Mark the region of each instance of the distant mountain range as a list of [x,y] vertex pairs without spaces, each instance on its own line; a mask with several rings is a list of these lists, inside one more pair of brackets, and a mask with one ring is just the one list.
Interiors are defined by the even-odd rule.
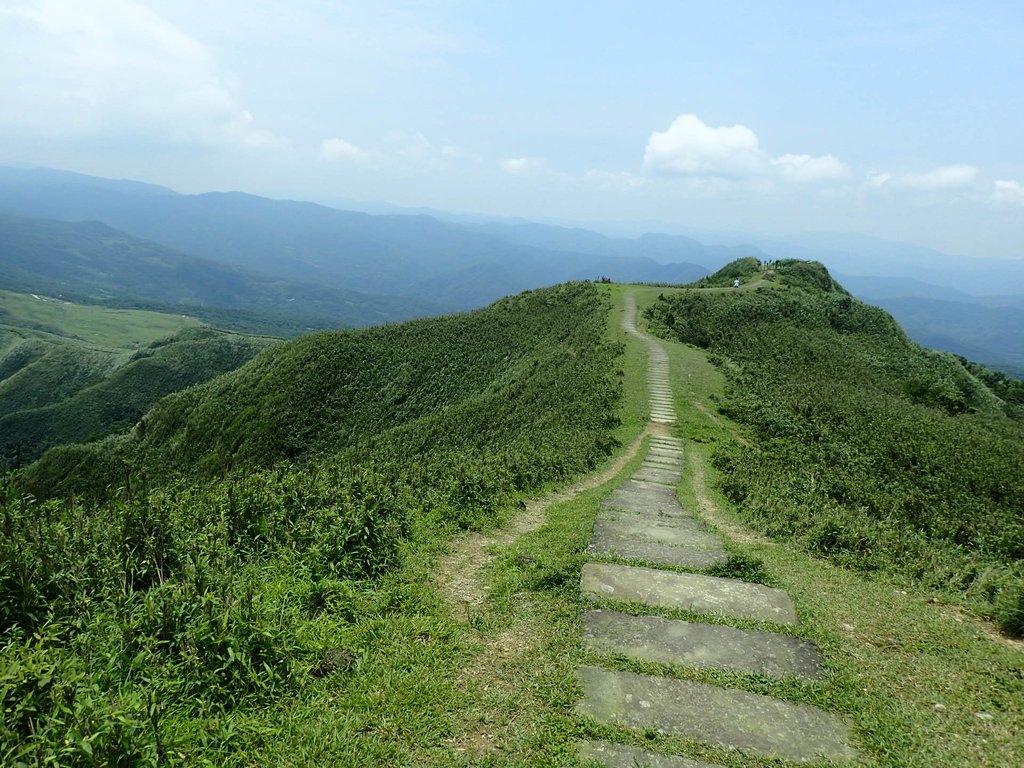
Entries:
[[[636,238],[608,237],[590,230],[519,221],[493,221],[422,214],[373,214],[340,210],[312,203],[269,199],[235,192],[183,195],[166,188],[133,181],[103,179],[63,171],[0,167],[0,247],[0,287],[138,299],[191,309],[216,307],[283,316],[308,316],[311,327],[366,325],[479,307],[508,294],[564,281],[605,277],[617,282],[689,283],[742,256],[820,260],[857,298],[886,307],[917,341],[1019,374],[1024,355],[1024,329],[1018,309],[1024,306],[1024,262],[956,257],[927,248],[851,234],[808,234],[779,239],[721,237],[713,246],[682,235],[646,234]],[[33,222],[10,215],[51,220]],[[257,324],[245,330],[266,330]]]
[[179,252],[158,244],[136,238],[97,221],[71,222],[27,218],[0,213],[0,286],[8,289],[111,304],[130,299],[203,317],[211,307],[261,315],[279,316],[321,327],[350,327],[398,321],[439,312],[439,306],[406,298],[375,296],[347,290],[284,280]]
[[[44,169],[0,168],[0,210],[28,216],[66,221],[98,221],[137,237],[223,264],[291,280],[354,291],[420,299],[449,310],[476,308],[504,295],[559,282],[605,277],[624,282],[689,282],[708,273],[706,266],[681,259],[669,265],[636,253],[579,251],[534,245],[512,236],[505,240],[484,227],[453,224],[427,216],[373,215],[338,210],[311,203],[275,200],[237,193],[178,194],[165,188],[132,182],[115,181]],[[700,254],[700,244],[686,238],[678,238],[688,257]],[[723,248],[712,247],[707,255],[728,260]]]

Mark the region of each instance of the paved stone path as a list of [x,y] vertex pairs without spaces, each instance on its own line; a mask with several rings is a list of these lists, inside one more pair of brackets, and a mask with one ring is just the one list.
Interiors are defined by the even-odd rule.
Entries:
[[[603,660],[627,658],[688,668],[717,668],[776,678],[796,677],[811,680],[821,676],[822,660],[815,643],[786,633],[735,628],[723,622],[739,619],[765,622],[794,630],[799,621],[792,601],[784,591],[735,580],[665,568],[701,570],[728,559],[721,537],[680,506],[675,489],[681,481],[685,455],[682,439],[654,434],[642,466],[602,502],[588,552],[603,561],[584,564],[580,590],[595,606],[583,613],[584,647]],[[584,695],[576,707],[579,716],[641,732],[656,731],[743,752],[801,762],[822,756],[841,761],[856,756],[849,742],[849,727],[841,716],[808,705],[675,677],[660,677],[587,665],[578,672]],[[644,340],[649,350],[650,421],[669,425],[676,423],[666,352],[660,342],[636,330],[634,297],[627,296],[623,329]],[[647,766],[654,768],[720,768],[679,756],[660,755],[630,746],[601,741],[585,741],[580,743],[580,755],[608,767]],[[655,613],[667,610],[714,617],[715,624],[665,618]]]

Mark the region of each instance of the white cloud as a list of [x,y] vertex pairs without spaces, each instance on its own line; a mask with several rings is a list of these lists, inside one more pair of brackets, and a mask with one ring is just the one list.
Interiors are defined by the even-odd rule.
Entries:
[[963,188],[972,185],[977,177],[978,170],[975,166],[963,164],[957,164],[937,168],[927,172],[918,174],[895,174],[887,172],[874,173],[869,178],[869,183],[876,187],[890,186],[914,190],[929,191],[947,190]]
[[665,132],[652,132],[645,149],[643,166],[650,171],[691,175],[719,175],[730,176],[763,173],[768,165],[766,156],[759,146],[758,138],[752,130],[742,125],[715,128],[707,125],[694,114],[682,114],[677,117]]
[[329,162],[338,161],[363,162],[369,159],[369,153],[348,141],[339,137],[322,140],[319,155],[321,159]]
[[995,202],[1014,205],[1024,205],[1024,185],[1015,180],[996,180],[994,183],[994,189],[992,198]]
[[850,172],[846,165],[832,155],[825,155],[816,157],[804,154],[800,155],[786,154],[772,161],[773,166],[778,168],[783,177],[788,180],[801,183],[810,183],[824,181],[836,181],[845,179],[850,176]]
[[888,172],[874,172],[869,175],[868,182],[872,187],[879,188],[883,187],[893,179],[894,175]]
[[434,144],[421,132],[412,133],[404,131],[391,131],[385,136],[385,140],[389,146],[392,153],[403,158],[420,162],[436,161],[440,154]]
[[522,176],[528,175],[534,172],[545,170],[545,165],[543,160],[539,158],[533,158],[523,157],[503,160],[499,162],[499,167],[505,172],[511,175]]
[[646,180],[642,177],[626,172],[612,172],[593,169],[584,174],[584,180],[592,183],[599,188],[604,189],[611,189],[634,188],[640,187],[646,184]]
[[135,0],[13,0],[0,9],[0,26],[4,31],[0,46],[4,98],[0,102],[0,125],[8,131],[62,137],[109,135],[187,142],[231,143],[251,149],[283,149],[291,143],[256,125],[238,101],[231,76],[222,69],[209,49],[164,18]]
[[677,117],[665,132],[652,132],[645,149],[643,166],[649,171],[667,174],[727,178],[747,177],[774,178],[793,183],[811,183],[843,180],[850,176],[850,169],[833,155],[785,154],[774,159],[762,148],[755,132],[744,125],[710,127],[694,114],[684,114]]

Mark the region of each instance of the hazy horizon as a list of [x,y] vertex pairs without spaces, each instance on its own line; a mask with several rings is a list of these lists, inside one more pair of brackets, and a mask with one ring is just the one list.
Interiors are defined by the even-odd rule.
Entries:
[[0,160],[160,184],[185,193],[231,190],[338,205],[341,201],[560,223],[604,231],[731,232],[781,238],[804,232],[848,232],[917,244],[958,255],[1024,258],[1024,166],[1018,128],[1024,121],[1024,92],[1017,81],[1024,62],[1024,7],[1012,2],[835,5],[790,3],[784,13],[743,1],[686,9],[668,2],[543,5],[531,1],[500,8],[454,1],[361,4],[231,0],[201,5],[191,0],[12,0],[0,11]]

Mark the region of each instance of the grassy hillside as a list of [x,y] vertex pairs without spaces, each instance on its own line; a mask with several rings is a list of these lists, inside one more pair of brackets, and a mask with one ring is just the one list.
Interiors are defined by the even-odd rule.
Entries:
[[188,329],[154,342],[126,357],[117,351],[94,350],[70,344],[38,343],[51,349],[12,376],[0,381],[0,463],[19,465],[36,460],[50,447],[97,439],[132,427],[160,398],[235,369],[277,340],[237,335],[203,327]]
[[201,326],[194,317],[133,310],[117,310],[0,290],[0,465],[18,465],[36,460],[48,447],[95,439],[129,428],[162,397],[236,368],[277,339],[239,335]]
[[[955,356],[924,350],[910,341],[887,313],[854,300],[817,263],[782,261],[767,271],[752,260],[735,263],[703,282],[706,288],[667,295],[649,310],[648,319],[667,336],[705,349],[726,374],[730,388],[721,411],[751,428],[755,441],[718,456],[728,495],[747,519],[769,535],[795,540],[808,550],[859,570],[881,569],[905,574],[929,586],[970,592],[989,602],[1007,630],[1024,632],[1024,519],[1024,428],[1014,387],[1002,386],[1000,398]],[[744,288],[722,288],[738,277]]]
[[187,328],[200,325],[199,321],[192,316],[126,309],[115,310],[103,307],[78,304],[44,295],[19,293],[0,289],[0,325],[30,329],[107,348],[138,348]]
[[[613,447],[621,385],[614,363],[621,347],[606,340],[607,300],[583,283],[523,294],[468,315],[366,331],[320,334],[271,348],[232,374],[163,400],[130,435],[88,447],[53,450],[23,478],[38,491],[88,486],[115,480],[123,489],[99,504],[66,501],[34,502],[8,481],[0,511],[0,698],[0,762],[158,765],[250,765],[239,745],[271,734],[274,708],[342,687],[363,658],[339,639],[356,632],[374,647],[384,647],[384,631],[411,634],[433,659],[433,684],[445,686],[444,673],[458,649],[408,611],[424,584],[387,581],[397,564],[414,568],[454,529],[492,525],[525,494],[593,468]],[[395,699],[411,712],[426,680],[408,679]],[[363,765],[377,753],[363,745]],[[168,480],[174,467],[188,476]]]

